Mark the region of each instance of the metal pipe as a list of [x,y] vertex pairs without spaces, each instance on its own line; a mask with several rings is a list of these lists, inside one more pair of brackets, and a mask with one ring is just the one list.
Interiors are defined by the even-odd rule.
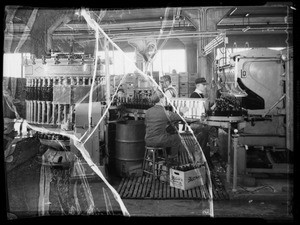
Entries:
[[26,104],[26,120],[28,120],[29,116],[29,105],[28,100],[25,100]]
[[226,175],[227,177],[227,181],[229,184],[230,180],[231,166],[231,124],[232,123],[228,122],[228,152],[227,167]]
[[264,118],[276,105],[286,97],[286,94],[284,94],[277,102],[273,104],[270,108],[263,116]]
[[50,118],[50,101],[48,101],[46,102],[47,108],[47,114],[46,123],[49,124],[50,120],[49,122]]
[[53,101],[52,103],[53,104],[52,111],[52,120],[51,124],[54,124],[52,125],[56,124],[55,121],[55,115],[56,105]]
[[33,122],[36,123],[36,119],[37,109],[37,102],[35,99],[33,102],[33,107],[34,105],[33,110],[33,116],[34,114],[33,118]]
[[63,104],[64,110],[64,123],[68,122],[67,121],[67,104],[65,104],[64,106]]
[[33,101],[32,100],[28,101],[30,102],[30,114],[29,121],[32,122],[33,122]]
[[56,124],[59,125],[61,124],[61,104],[58,103],[57,106],[58,104],[58,113],[57,120]]
[[42,107],[42,118],[41,123],[45,123],[45,101],[41,101]]
[[38,109],[37,113],[38,111],[37,116],[37,123],[40,123],[41,111],[41,104],[40,103],[42,102],[38,101],[37,102],[37,111]]
[[110,85],[109,68],[109,57],[108,53],[109,54],[108,50],[109,44],[108,40],[106,38],[104,39],[105,43],[105,68],[106,84],[106,101],[108,105],[110,101]]

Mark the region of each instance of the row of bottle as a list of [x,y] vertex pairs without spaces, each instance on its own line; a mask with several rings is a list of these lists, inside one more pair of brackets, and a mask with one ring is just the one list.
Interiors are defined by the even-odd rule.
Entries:
[[26,90],[26,100],[30,100],[47,101],[52,101],[53,99],[53,80],[51,79],[27,79]]
[[203,167],[205,165],[203,164],[199,164],[201,163],[192,164],[191,163],[187,164],[178,166],[172,166],[172,169],[185,172],[188,171]]
[[[92,78],[90,77],[84,77],[77,76],[75,77],[65,77],[43,78],[37,78],[27,79],[26,88],[26,99],[29,100],[50,101],[54,100],[53,99],[53,86],[66,85],[78,85],[87,86],[92,84]],[[94,84],[96,86],[100,84],[101,83],[101,79],[100,77],[96,77]]]
[[37,132],[33,135],[36,137],[41,139],[52,140],[66,141],[70,141],[70,138],[66,136],[57,134],[46,133],[38,132]]
[[119,106],[121,105],[127,108],[141,109],[145,109],[145,110],[150,108],[155,105],[154,104],[150,99],[151,98],[135,98],[123,97],[119,97],[118,99],[117,97],[113,103],[113,105]]
[[229,96],[225,96],[218,99],[216,99],[216,106],[215,111],[241,111],[240,101],[237,98]]

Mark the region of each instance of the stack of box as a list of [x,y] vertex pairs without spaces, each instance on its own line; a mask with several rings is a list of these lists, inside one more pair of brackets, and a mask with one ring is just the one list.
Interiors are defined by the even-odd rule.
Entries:
[[191,95],[194,91],[196,87],[195,82],[195,81],[198,77],[198,74],[196,73],[190,73],[188,77],[188,94]]
[[187,73],[183,72],[182,72],[180,73],[179,74],[179,97],[187,98],[189,96],[188,93],[188,77]]

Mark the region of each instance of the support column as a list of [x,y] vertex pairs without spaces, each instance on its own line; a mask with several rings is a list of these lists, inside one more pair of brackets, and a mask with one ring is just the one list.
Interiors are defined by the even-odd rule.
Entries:
[[209,78],[210,77],[208,73],[208,67],[207,56],[202,56],[204,55],[200,52],[202,52],[202,48],[199,44],[197,48],[198,49],[197,54],[198,55],[197,58],[198,60],[197,65],[198,69],[197,70],[200,77],[204,77],[205,78],[209,81],[208,77]]
[[197,43],[193,40],[190,38],[183,38],[179,40],[185,45],[186,57],[186,68],[187,74],[196,73],[197,73]]

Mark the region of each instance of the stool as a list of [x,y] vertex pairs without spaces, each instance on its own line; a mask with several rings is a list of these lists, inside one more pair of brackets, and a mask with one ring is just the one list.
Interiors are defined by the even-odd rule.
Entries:
[[[146,149],[144,157],[143,166],[143,174],[145,173],[150,174],[155,178],[159,179],[162,170],[163,171],[168,172],[168,171],[162,169],[159,165],[159,160],[162,160],[166,162],[167,167],[169,166],[169,162],[165,147],[152,147],[146,146]],[[152,163],[152,168],[150,168],[150,163]]]

